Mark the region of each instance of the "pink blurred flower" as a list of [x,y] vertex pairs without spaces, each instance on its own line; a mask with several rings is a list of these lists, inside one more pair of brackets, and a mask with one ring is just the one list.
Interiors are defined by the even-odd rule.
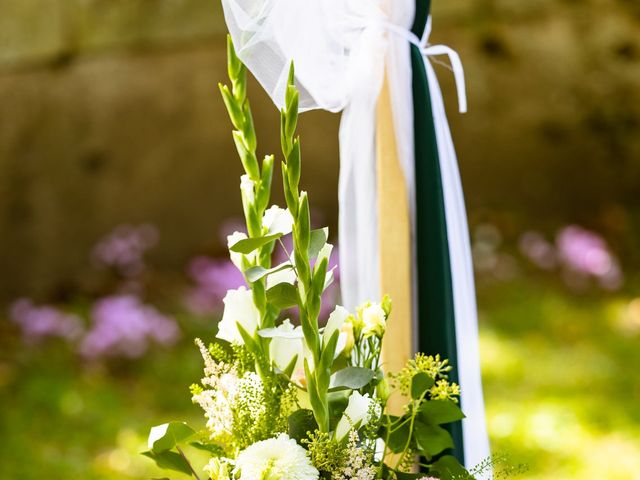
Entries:
[[149,224],[143,224],[138,226],[126,225],[118,226],[108,235],[98,242],[94,248],[91,255],[93,262],[100,266],[114,268],[117,272],[126,277],[133,277],[139,275],[145,269],[144,256],[147,250],[158,244],[159,235],[156,227]]
[[10,319],[20,327],[25,341],[29,343],[34,343],[39,341],[46,337],[59,337],[68,340],[74,340],[80,337],[83,332],[83,325],[81,320],[78,316],[66,313],[53,306],[48,305],[36,306],[30,299],[24,298],[14,301],[10,308]]
[[559,231],[555,241],[559,258],[565,267],[572,273],[596,278],[602,287],[613,290],[618,288],[622,285],[623,279],[621,268],[617,259],[610,250],[605,240],[596,233],[575,225],[570,225]]
[[204,256],[200,256],[193,259],[188,266],[188,275],[195,284],[187,292],[185,298],[185,304],[192,313],[200,315],[212,314],[222,310],[222,300],[228,290],[237,288],[245,284],[243,275],[229,259],[216,259]]
[[92,328],[83,339],[79,348],[81,355],[88,358],[122,356],[133,358],[138,357],[145,353],[151,342],[167,345],[174,343],[178,339],[180,333],[176,322],[171,318],[162,314],[152,306],[144,304],[136,295],[113,295],[99,300],[94,304],[91,314]]

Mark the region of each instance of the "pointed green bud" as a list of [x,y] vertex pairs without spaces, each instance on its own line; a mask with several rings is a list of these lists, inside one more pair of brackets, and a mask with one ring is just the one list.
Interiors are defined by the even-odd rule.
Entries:
[[260,181],[259,165],[254,153],[248,150],[243,134],[239,131],[232,131],[234,142],[244,168],[247,174],[252,181]]
[[237,79],[241,69],[242,69],[242,64],[236,54],[232,39],[230,33],[227,36],[227,60],[228,74],[230,79]]
[[244,122],[242,112],[235,101],[227,85],[220,84],[219,82],[218,86],[223,99],[223,101],[228,112],[233,125],[236,129],[240,130]]
[[262,174],[258,189],[256,196],[256,203],[259,211],[264,211],[269,205],[273,170],[275,157],[272,154],[264,157],[262,164]]
[[288,175],[288,179],[289,185],[292,190],[297,190],[299,185],[301,170],[301,157],[299,137],[293,141],[292,149],[287,159]]
[[299,197],[299,208],[296,225],[298,228],[299,237],[298,238],[300,249],[305,253],[308,251],[310,239],[310,217],[308,196],[306,191],[301,191]]
[[257,140],[251,111],[248,100],[245,100],[243,107],[244,124],[242,130],[244,134],[249,150],[255,152],[257,148]]

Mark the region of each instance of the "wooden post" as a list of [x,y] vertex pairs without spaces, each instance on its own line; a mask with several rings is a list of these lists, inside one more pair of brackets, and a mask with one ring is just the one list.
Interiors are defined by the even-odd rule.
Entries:
[[[398,158],[388,83],[386,79],[378,100],[376,126],[378,211],[381,292],[390,296],[392,300],[392,310],[385,336],[382,355],[383,359],[383,367],[386,372],[398,372],[413,355],[413,325],[411,236],[407,189],[403,172]],[[389,410],[394,413],[401,413],[402,398],[392,396],[389,400]]]

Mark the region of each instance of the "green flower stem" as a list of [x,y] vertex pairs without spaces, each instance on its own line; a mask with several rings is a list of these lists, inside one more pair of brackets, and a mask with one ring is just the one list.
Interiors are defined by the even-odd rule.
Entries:
[[[242,201],[248,236],[252,238],[263,236],[266,232],[262,224],[262,220],[265,210],[269,206],[274,160],[274,156],[266,156],[260,165],[257,159],[257,140],[247,93],[247,70],[237,56],[230,35],[227,39],[228,74],[231,82],[231,89],[226,85],[219,84],[219,88],[230,118],[235,129],[232,133],[234,142],[249,182],[242,190]],[[261,328],[273,327],[277,315],[269,311],[266,294],[266,277],[252,282],[247,281],[251,289],[254,302],[260,313],[261,319]],[[275,243],[271,243],[258,248],[255,260],[250,262],[244,256],[243,271],[256,265],[267,269],[271,267],[271,254]],[[268,352],[269,340],[256,335],[255,339],[260,351],[256,352],[258,359],[257,370],[264,377],[263,369],[268,368]]]
[[413,433],[415,422],[417,415],[419,406],[424,399],[428,392],[429,391],[425,391],[418,399],[412,401],[411,415],[410,419],[409,434],[405,445],[402,453],[401,453],[395,466],[396,471],[402,464],[402,463],[406,456],[409,449],[411,440],[413,437]]
[[299,190],[299,185],[301,170],[301,161],[300,140],[295,135],[298,118],[298,110],[299,94],[294,84],[294,68],[291,64],[285,98],[285,106],[281,111],[281,146],[284,159],[282,166],[284,193],[287,206],[294,219],[293,230],[293,255],[296,266],[299,310],[302,330],[306,344],[312,355],[313,365],[305,361],[310,401],[315,418],[321,432],[329,432],[329,415],[328,394],[332,363],[337,341],[337,333],[324,345],[318,328],[318,318],[328,265],[328,260],[324,259],[311,268],[308,253],[311,233],[308,194]]

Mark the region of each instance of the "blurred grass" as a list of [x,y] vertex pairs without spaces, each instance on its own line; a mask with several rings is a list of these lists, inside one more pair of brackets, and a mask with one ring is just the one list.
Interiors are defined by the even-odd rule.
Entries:
[[629,310],[630,298],[607,295],[576,296],[554,285],[523,281],[492,286],[479,291],[481,310],[481,349],[489,429],[494,451],[508,454],[514,462],[528,464],[525,479],[548,479],[601,478],[609,480],[640,479],[640,351],[639,344],[640,323],[637,311]]
[[[609,295],[574,296],[556,285],[530,279],[482,286],[479,291],[481,318],[481,341],[488,421],[494,451],[507,454],[512,462],[528,464],[528,470],[521,478],[558,480],[578,478],[640,479],[640,386],[638,370],[640,366],[640,322],[629,309],[631,298]],[[53,480],[77,478],[102,480],[158,477],[160,473],[139,452],[143,450],[149,426],[173,419],[183,419],[201,426],[201,413],[190,402],[187,387],[201,376],[201,360],[191,341],[195,335],[206,337],[213,329],[213,318],[205,325],[183,316],[179,317],[185,331],[179,346],[169,350],[153,349],[144,359],[132,362],[116,362],[100,366],[82,365],[62,343],[50,343],[37,347],[25,347],[10,331],[2,331],[0,371],[0,426],[5,443],[0,452],[0,478],[28,480],[45,478]]]

